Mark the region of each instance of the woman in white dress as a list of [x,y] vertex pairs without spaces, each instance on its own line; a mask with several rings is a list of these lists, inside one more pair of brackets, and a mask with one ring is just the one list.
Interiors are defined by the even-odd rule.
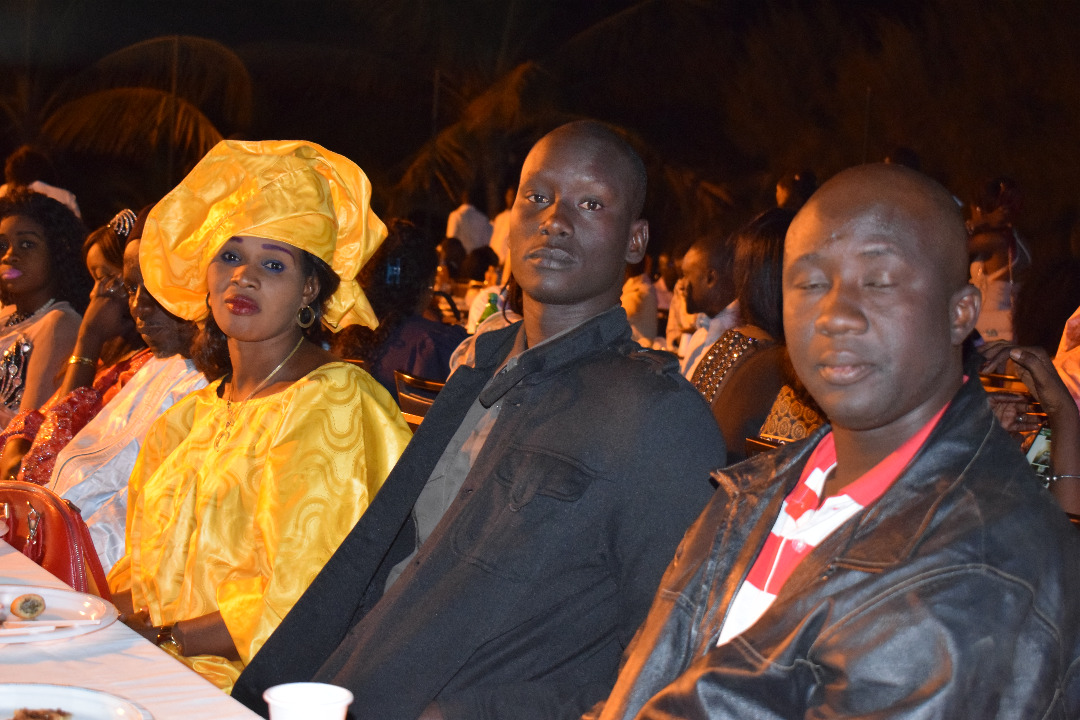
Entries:
[[92,281],[82,261],[80,248],[87,234],[82,222],[60,202],[36,192],[21,189],[0,198],[0,302],[0,353],[3,369],[0,379],[0,425],[5,426],[20,409],[37,409],[56,391],[75,343],[81,320],[80,314],[88,302]]

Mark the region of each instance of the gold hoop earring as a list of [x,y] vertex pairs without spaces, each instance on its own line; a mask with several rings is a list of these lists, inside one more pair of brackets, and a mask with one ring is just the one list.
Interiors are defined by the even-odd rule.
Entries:
[[[298,310],[297,317],[297,323],[301,328],[306,329],[313,325],[317,316],[315,310],[309,305],[305,305]],[[304,310],[308,311],[308,316],[305,320],[304,314]]]

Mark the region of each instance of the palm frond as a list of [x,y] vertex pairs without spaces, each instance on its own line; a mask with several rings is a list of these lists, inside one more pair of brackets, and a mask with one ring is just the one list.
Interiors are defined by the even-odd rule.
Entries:
[[144,158],[171,144],[186,158],[200,157],[223,138],[211,122],[192,104],[163,91],[149,88],[116,88],[97,92],[64,104],[51,114],[44,124],[43,133],[62,149],[110,156]]
[[474,139],[459,123],[443,131],[419,151],[406,171],[394,193],[396,199],[407,207],[413,207],[418,201],[421,206],[452,207],[462,190],[470,187],[474,180],[477,164],[477,159],[480,149]]
[[153,88],[167,93],[172,91],[231,133],[249,128],[251,118],[252,96],[251,78],[244,63],[233,51],[216,41],[192,36],[164,36],[136,43],[110,54],[70,80],[52,99],[48,111],[80,96],[103,90],[128,87]]
[[482,134],[516,129],[557,107],[558,92],[555,78],[537,63],[527,62],[521,64],[472,101],[463,112],[462,121],[468,130]]

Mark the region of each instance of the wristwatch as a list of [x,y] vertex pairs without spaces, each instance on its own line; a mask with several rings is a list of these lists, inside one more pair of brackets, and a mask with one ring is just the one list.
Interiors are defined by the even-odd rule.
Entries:
[[178,655],[184,656],[183,648],[181,644],[175,637],[173,633],[174,629],[174,625],[155,626],[156,635],[154,643],[159,647],[172,651]]

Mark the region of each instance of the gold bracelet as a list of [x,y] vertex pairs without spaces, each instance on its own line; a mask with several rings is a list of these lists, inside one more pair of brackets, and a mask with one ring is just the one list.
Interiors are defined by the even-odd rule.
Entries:
[[79,364],[92,367],[96,367],[97,363],[95,360],[87,357],[71,355],[67,363],[73,365]]

